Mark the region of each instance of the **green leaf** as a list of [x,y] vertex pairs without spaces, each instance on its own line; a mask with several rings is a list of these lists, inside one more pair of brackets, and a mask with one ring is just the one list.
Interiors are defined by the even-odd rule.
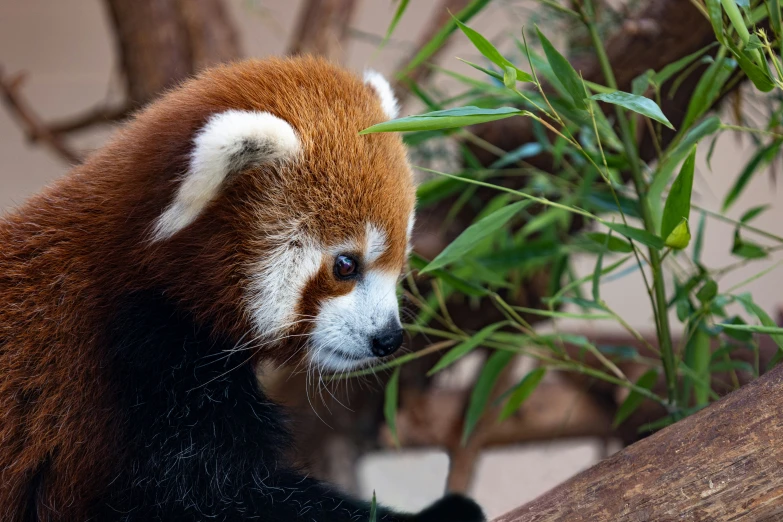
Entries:
[[748,223],[763,212],[769,209],[770,205],[761,205],[759,206],[753,207],[745,212],[740,219],[740,223]]
[[[684,248],[690,240],[690,234],[687,229],[687,221],[690,215],[691,198],[696,158],[696,147],[694,145],[679,174],[672,185],[666,200],[663,213],[661,227],[661,236],[666,239],[666,245],[675,248]],[[682,246],[669,245],[669,236],[678,228],[682,229],[683,221],[686,221],[684,226],[687,238]],[[682,243],[684,236],[683,230],[681,230],[676,240],[678,245]]]
[[[429,272],[430,276],[450,286],[456,290],[469,296],[478,297],[483,297],[489,294],[488,290],[471,282],[459,277],[444,269],[436,269]],[[411,266],[420,271],[430,263],[414,252],[410,258]]]
[[506,322],[499,322],[485,327],[469,339],[461,343],[450,350],[427,372],[427,376],[431,376],[449,366],[466,355],[485,341],[497,330],[507,324]]
[[718,98],[723,87],[734,71],[737,64],[733,59],[723,58],[719,58],[712,63],[704,73],[700,79],[691,97],[685,117],[681,125],[681,129],[689,129],[691,125],[704,115],[712,106]]
[[591,232],[584,235],[597,244],[606,246],[610,252],[629,253],[633,251],[632,245],[628,242],[620,238],[603,233],[597,232]]
[[524,111],[511,107],[483,108],[471,106],[449,109],[396,119],[380,123],[363,130],[358,134],[366,134],[380,132],[393,132],[435,130],[462,127],[502,119],[523,114]]
[[425,273],[444,266],[457,260],[469,252],[483,239],[506,225],[516,214],[529,205],[531,201],[525,200],[503,207],[473,224],[464,231],[435,258],[421,273]]
[[514,67],[506,66],[504,73],[504,84],[507,88],[512,90],[516,88],[517,76],[517,72]]
[[497,80],[502,82],[504,79],[503,75],[474,63],[460,58],[456,58],[459,60],[475,69],[480,71]]
[[665,244],[664,240],[660,237],[653,234],[645,230],[620,224],[610,223],[603,223],[609,228],[631,239],[639,242],[651,248],[660,249],[664,248]]
[[390,38],[406,9],[409,3],[409,0],[400,0],[399,5],[394,15],[383,40],[377,49],[380,49],[384,47]]
[[600,283],[604,253],[608,246],[611,237],[611,233],[605,236],[604,248],[598,254],[592,278],[592,297],[594,302],[600,302]]
[[709,370],[711,373],[715,373],[737,371],[741,371],[753,374],[754,370],[753,366],[749,363],[745,361],[733,360],[726,361],[718,361],[711,364]]
[[526,158],[537,156],[543,152],[543,146],[537,142],[523,143],[523,145],[509,152],[490,165],[490,169],[499,169],[518,162]]
[[687,67],[716,44],[713,43],[672,63],[665,66],[661,71],[654,74],[649,80],[660,86],[661,86],[672,77]]
[[654,74],[654,72],[651,68],[646,71],[632,80],[632,94],[640,96],[644,94],[648,87]]
[[759,259],[767,257],[768,254],[764,248],[752,242],[741,239],[739,228],[736,228],[734,236],[734,240],[731,252],[739,257],[750,259]]
[[[757,317],[764,327],[771,328],[777,328],[777,325],[765,311],[753,302],[752,297],[746,294],[738,297],[738,299],[747,312]],[[780,350],[783,350],[783,335],[771,333],[770,337],[776,343]]]
[[741,194],[757,170],[762,166],[770,163],[779,152],[783,140],[777,139],[767,146],[758,150],[747,164],[727,195],[722,206],[722,211],[726,212]]
[[451,34],[457,29],[455,19],[459,19],[462,23],[466,23],[482,10],[489,4],[490,0],[473,0],[453,18],[447,21],[444,25],[427,44],[425,44],[407,66],[398,73],[397,78],[402,79],[414,69],[423,63],[442,47]]
[[705,0],[708,13],[716,38],[721,43],[725,43],[723,28],[723,18],[722,9],[720,5],[720,0]]
[[537,387],[547,372],[545,367],[539,367],[530,372],[514,387],[499,416],[499,420],[502,421],[508,418],[516,412]]
[[398,365],[394,370],[387,384],[385,392],[384,414],[387,425],[390,429],[395,446],[399,447],[399,442],[397,434],[396,421],[396,415],[398,406],[399,394],[399,382],[400,368]]
[[706,119],[689,131],[685,135],[673,149],[667,153],[666,158],[657,168],[648,192],[647,199],[653,212],[653,220],[656,225],[662,221],[662,205],[663,193],[676,167],[687,158],[693,146],[697,144],[701,139],[717,131],[721,125],[720,119],[714,116]]
[[499,351],[492,354],[488,359],[481,371],[471,394],[464,424],[462,439],[462,444],[465,445],[469,437],[482,415],[489,400],[490,395],[497,379],[503,370],[516,354],[508,351]]
[[701,211],[697,229],[696,238],[694,244],[693,255],[692,259],[695,264],[700,264],[706,223],[706,213]]
[[568,93],[572,99],[577,109],[586,110],[587,108],[585,101],[587,94],[581,78],[565,57],[563,57],[545,36],[541,32],[536,26],[537,34],[550,66],[553,72]]
[[373,489],[373,494],[370,507],[369,522],[377,522],[377,505],[376,494],[374,490]]
[[[645,397],[632,389],[627,397],[618,409],[612,426],[616,428],[626,420],[643,402]],[[640,388],[651,390],[657,381],[658,375],[656,370],[652,369],[646,372],[637,380],[636,385]]]
[[780,0],[767,0],[766,3],[769,15],[770,24],[776,36],[779,38],[783,36],[783,32],[781,20],[781,9]]
[[531,75],[519,69],[511,62],[502,55],[486,38],[476,31],[467,26],[455,18],[454,21],[473,44],[484,56],[503,70],[511,69],[516,72],[516,76],[515,81],[533,82],[534,80]]
[[718,323],[718,326],[728,330],[734,330],[745,331],[755,333],[779,336],[783,335],[783,328],[775,326],[740,325],[738,324],[722,323]]
[[756,88],[763,92],[770,92],[775,86],[768,70],[757,65],[749,54],[750,48],[740,49],[732,42],[728,39],[727,44],[740,67],[752,82]]
[[689,226],[687,219],[683,218],[681,222],[675,228],[665,239],[665,244],[666,246],[676,250],[681,250],[687,247],[690,241],[691,237]]
[[706,304],[717,296],[718,287],[717,283],[714,280],[710,279],[705,282],[705,283],[699,290],[696,294],[696,298],[701,302]]
[[610,94],[598,94],[591,96],[591,99],[617,105],[657,121],[674,130],[673,126],[665,116],[658,105],[652,100],[648,98],[621,91],[617,91]]

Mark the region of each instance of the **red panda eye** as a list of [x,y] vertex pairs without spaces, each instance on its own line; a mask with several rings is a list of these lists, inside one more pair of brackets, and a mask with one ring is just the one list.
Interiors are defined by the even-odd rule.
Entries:
[[338,255],[335,260],[334,269],[335,276],[339,279],[344,280],[354,278],[358,273],[358,261],[353,257],[346,255]]

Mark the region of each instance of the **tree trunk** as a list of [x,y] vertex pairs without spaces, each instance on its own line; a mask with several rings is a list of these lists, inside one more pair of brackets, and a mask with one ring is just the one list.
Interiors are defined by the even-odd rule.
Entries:
[[113,24],[119,58],[129,100],[134,105],[144,104],[163,91],[204,67],[240,57],[240,53],[236,31],[227,14],[222,0],[106,0],[106,5]]
[[293,36],[289,54],[310,54],[319,55],[338,63],[342,61],[344,56],[344,43],[350,23],[355,12],[357,0],[309,0],[305,3]]

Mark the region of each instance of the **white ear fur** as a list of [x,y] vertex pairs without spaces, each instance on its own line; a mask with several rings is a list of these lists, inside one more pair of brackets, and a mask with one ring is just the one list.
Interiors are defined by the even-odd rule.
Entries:
[[380,73],[372,70],[366,70],[364,73],[364,82],[373,89],[380,99],[381,105],[385,113],[389,119],[393,119],[397,117],[399,113],[399,104],[389,83]]
[[296,157],[300,150],[300,142],[294,130],[289,123],[267,112],[229,110],[212,116],[194,138],[194,148],[191,154],[189,170],[184,176],[173,201],[157,220],[153,235],[153,241],[166,239],[191,224],[217,195],[227,176],[233,172],[258,164],[288,160]]

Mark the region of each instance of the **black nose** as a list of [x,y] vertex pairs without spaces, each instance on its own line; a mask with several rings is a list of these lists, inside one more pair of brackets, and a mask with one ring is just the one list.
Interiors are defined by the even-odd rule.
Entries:
[[371,350],[374,355],[378,357],[383,357],[393,354],[401,345],[403,341],[403,329],[396,326],[395,327],[387,328],[372,338],[372,343]]

